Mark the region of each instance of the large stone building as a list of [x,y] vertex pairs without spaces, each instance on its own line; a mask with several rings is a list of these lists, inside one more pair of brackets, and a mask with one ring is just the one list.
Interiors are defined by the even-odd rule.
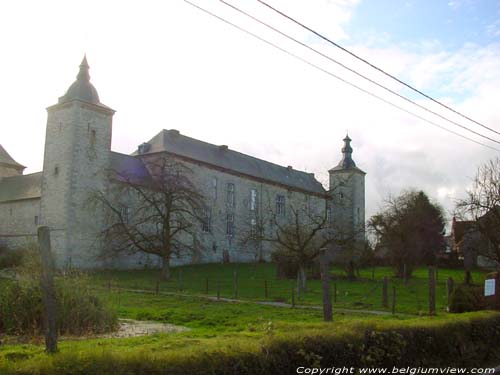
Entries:
[[265,244],[256,252],[248,249],[238,241],[239,231],[244,225],[249,212],[258,211],[264,216],[266,204],[285,220],[289,208],[309,206],[320,212],[329,211],[331,224],[357,232],[358,239],[364,239],[363,227],[365,219],[364,172],[357,168],[351,156],[352,150],[349,137],[344,138],[343,157],[339,164],[330,170],[330,185],[327,191],[312,174],[281,166],[232,150],[228,146],[211,144],[186,136],[175,130],[162,130],[148,142],[142,143],[131,156],[111,151],[112,120],[115,111],[100,102],[97,91],[90,82],[89,68],[84,57],[76,80],[56,104],[48,108],[43,172],[23,175],[24,167],[12,159],[0,145],[0,241],[10,247],[24,246],[36,240],[37,225],[49,225],[57,265],[62,266],[69,264],[79,267],[136,267],[159,264],[155,257],[140,254],[105,260],[97,257],[107,245],[101,234],[104,223],[101,212],[89,203],[89,194],[94,191],[112,192],[113,181],[103,171],[112,170],[122,173],[133,171],[137,175],[148,176],[148,159],[153,155],[169,155],[188,165],[193,172],[194,182],[205,197],[210,214],[209,227],[200,225],[199,237],[206,250],[197,258],[173,259],[173,262],[217,262],[226,257],[233,261],[249,261],[257,257],[268,258],[271,249]]

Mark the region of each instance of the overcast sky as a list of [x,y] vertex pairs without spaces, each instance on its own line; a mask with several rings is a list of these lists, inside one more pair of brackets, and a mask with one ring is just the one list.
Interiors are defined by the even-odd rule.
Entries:
[[[177,129],[183,134],[216,144],[227,144],[230,148],[280,164],[315,173],[320,181],[327,182],[327,170],[339,163],[343,137],[347,130],[352,140],[354,161],[366,172],[367,217],[376,212],[386,196],[410,187],[422,189],[449,211],[468,185],[478,166],[499,153],[448,133],[356,90],[326,74],[200,11],[181,0],[157,1],[20,1],[0,2],[0,94],[2,121],[0,142],[17,161],[28,167],[26,173],[40,171],[42,166],[47,106],[55,104],[74,80],[83,55],[87,54],[92,82],[97,89],[102,102],[116,110],[113,127],[113,151],[129,153],[163,129]],[[288,0],[266,0],[270,3],[380,67],[487,126],[500,131],[500,1]],[[453,120],[493,138],[500,137],[425,100],[268,10],[254,0],[227,0],[235,5],[276,26],[311,46]],[[205,8],[270,40],[331,72],[441,125],[482,142],[479,138],[388,94],[328,61],[274,34],[216,0],[191,0]],[[500,144],[484,141],[491,146],[500,148]]]

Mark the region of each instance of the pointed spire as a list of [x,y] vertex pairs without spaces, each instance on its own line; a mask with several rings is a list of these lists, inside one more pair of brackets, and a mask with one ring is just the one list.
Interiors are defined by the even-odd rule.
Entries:
[[77,80],[82,81],[90,81],[89,68],[88,62],[87,61],[86,54],[85,54],[81,63],[79,67],[80,68],[79,72],[77,76]]
[[347,133],[346,136],[343,140],[344,141],[344,145],[342,149],[341,149],[343,156],[343,157],[338,166],[344,168],[342,169],[347,169],[356,167],[355,163],[352,159],[352,154],[353,150],[350,144],[351,140],[348,135]]

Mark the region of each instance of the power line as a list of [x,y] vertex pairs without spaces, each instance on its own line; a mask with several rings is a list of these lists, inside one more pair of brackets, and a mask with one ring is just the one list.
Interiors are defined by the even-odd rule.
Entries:
[[218,0],[227,6],[264,26],[306,48],[327,59],[373,84],[406,101],[436,116],[478,136],[498,144],[500,144],[500,141],[482,134],[463,125],[440,114],[422,105],[417,103],[403,95],[385,86],[340,62],[303,42],[300,41],[293,37],[250,14],[238,7],[223,0]]
[[257,0],[258,2],[284,17],[305,29],[324,40],[359,60],[394,80],[415,92],[460,116],[486,129],[500,135],[500,132],[485,125],[456,110],[416,88],[408,84],[391,74],[378,67],[361,57],[335,42],[324,36],[318,32],[307,26],[270,5],[262,0]]
[[341,81],[348,85],[357,89],[362,92],[417,118],[450,133],[477,144],[499,152],[500,150],[496,148],[463,135],[440,125],[419,115],[393,103],[357,85],[346,80],[323,68],[267,40],[240,26],[235,24],[228,20],[188,0],[183,0],[184,2],[213,17],[247,34],[273,47],[294,58],[299,60],[308,65]]

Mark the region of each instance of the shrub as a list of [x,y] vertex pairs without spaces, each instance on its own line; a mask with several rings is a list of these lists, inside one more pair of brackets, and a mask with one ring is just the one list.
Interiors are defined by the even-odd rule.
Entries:
[[12,268],[19,266],[22,262],[24,251],[20,249],[18,250],[14,250],[9,248],[4,245],[0,245],[0,269]]
[[451,295],[449,308],[451,312],[456,313],[460,313],[472,311],[476,311],[481,310],[485,308],[485,300],[483,294],[483,287],[463,284],[456,286]]
[[[91,282],[87,275],[78,271],[70,270],[57,275],[55,279],[57,306],[57,321],[59,334],[66,335],[80,335],[90,333],[100,333],[115,330],[118,324],[116,313],[112,312],[100,299],[96,297],[91,288]],[[8,283],[0,289],[0,332],[12,335],[37,335],[43,332],[43,316],[44,312],[42,298],[42,292],[40,284],[40,275],[39,258],[36,252],[30,252],[30,256],[26,257],[23,265],[17,268],[18,279]]]

